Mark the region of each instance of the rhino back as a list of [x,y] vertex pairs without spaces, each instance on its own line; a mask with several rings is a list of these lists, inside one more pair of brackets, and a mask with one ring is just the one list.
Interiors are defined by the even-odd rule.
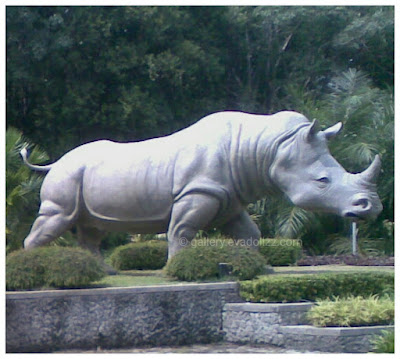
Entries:
[[231,191],[229,187],[229,163],[226,159],[223,145],[227,138],[225,134],[226,126],[216,123],[210,129],[210,124],[205,121],[200,122],[171,135],[141,142],[127,143],[123,144],[106,141],[86,145],[82,152],[81,157],[87,158],[82,182],[84,203],[91,215],[100,219],[126,221],[132,222],[163,221],[169,219],[173,203],[181,197],[190,192],[205,192],[226,201]]

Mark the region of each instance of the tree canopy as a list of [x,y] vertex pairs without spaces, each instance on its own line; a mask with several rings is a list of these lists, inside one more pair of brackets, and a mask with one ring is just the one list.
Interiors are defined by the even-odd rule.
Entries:
[[268,114],[286,109],[302,112],[311,119],[317,117],[324,126],[343,120],[346,129],[331,150],[349,171],[357,171],[365,167],[376,153],[380,154],[384,163],[379,190],[384,199],[385,210],[381,220],[393,221],[394,132],[393,125],[394,51],[394,6],[140,6],[8,6],[6,10],[7,112],[7,126],[18,128],[24,136],[47,152],[52,162],[77,145],[98,139],[125,141],[141,140],[168,134],[193,123],[209,113],[224,110],[238,110]]

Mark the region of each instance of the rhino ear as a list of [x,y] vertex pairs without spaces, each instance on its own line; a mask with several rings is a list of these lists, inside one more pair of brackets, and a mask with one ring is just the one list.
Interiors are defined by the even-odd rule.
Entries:
[[326,129],[323,132],[327,140],[329,140],[335,137],[341,130],[343,125],[342,126],[342,122],[339,122],[333,126]]
[[306,137],[308,141],[311,141],[314,136],[319,132],[320,128],[318,121],[315,118],[310,125],[307,131]]

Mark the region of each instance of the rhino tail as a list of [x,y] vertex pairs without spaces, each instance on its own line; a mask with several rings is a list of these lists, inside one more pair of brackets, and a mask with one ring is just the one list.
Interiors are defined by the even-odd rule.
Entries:
[[25,146],[20,152],[21,158],[22,156],[23,161],[27,166],[33,170],[37,171],[46,172],[50,171],[51,167],[52,169],[52,164],[46,165],[40,166],[42,165],[37,165],[31,164],[28,160],[27,150]]

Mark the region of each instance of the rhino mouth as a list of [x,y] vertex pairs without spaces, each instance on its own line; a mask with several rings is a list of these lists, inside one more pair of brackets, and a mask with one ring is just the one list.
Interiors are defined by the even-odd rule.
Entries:
[[344,215],[344,217],[348,218],[361,219],[361,217],[355,213],[353,212],[346,212]]
[[372,213],[368,213],[358,214],[354,212],[349,211],[349,212],[344,213],[343,217],[348,218],[355,222],[358,222],[371,219],[372,220],[376,219],[377,215],[377,214]]
[[359,222],[364,220],[369,216],[363,215],[361,215],[354,212],[348,211],[350,212],[346,212],[343,217],[345,218],[349,218],[350,219],[354,222]]

